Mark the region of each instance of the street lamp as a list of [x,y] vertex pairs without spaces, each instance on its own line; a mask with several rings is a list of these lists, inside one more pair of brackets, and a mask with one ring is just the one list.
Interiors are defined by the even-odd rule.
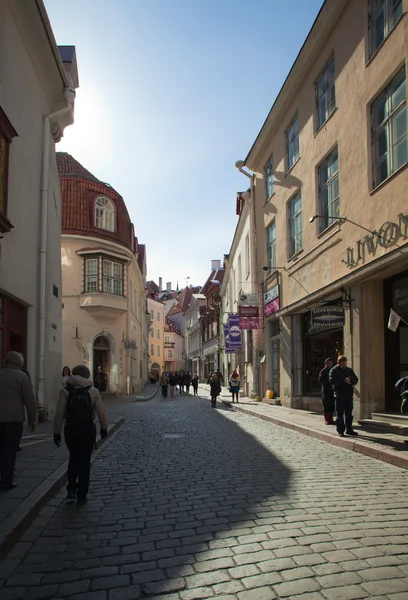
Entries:
[[348,222],[373,235],[375,235],[381,239],[381,234],[374,230],[375,231],[373,231],[358,223],[346,217],[330,216],[319,215],[315,215],[309,219],[309,223],[313,223],[315,219],[326,219],[326,218],[342,222]]

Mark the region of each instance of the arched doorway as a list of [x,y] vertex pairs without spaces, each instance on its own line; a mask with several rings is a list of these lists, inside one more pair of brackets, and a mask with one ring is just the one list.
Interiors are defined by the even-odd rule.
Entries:
[[98,388],[100,392],[109,391],[109,386],[110,360],[110,346],[109,339],[104,336],[99,336],[94,340],[93,351],[93,376],[96,387]]
[[158,380],[160,375],[160,365],[157,363],[153,363],[151,367],[151,374],[150,376],[152,384],[153,382]]

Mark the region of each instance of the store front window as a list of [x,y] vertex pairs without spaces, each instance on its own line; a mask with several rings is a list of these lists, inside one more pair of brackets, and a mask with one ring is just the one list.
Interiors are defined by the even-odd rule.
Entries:
[[[395,389],[395,384],[398,379],[402,377],[408,376],[408,327],[404,321],[408,322],[408,273],[406,272],[397,277],[386,281],[384,286],[385,300],[385,366],[386,384],[385,407],[386,411],[392,412],[399,411],[401,402],[399,394]],[[387,329],[387,325],[389,314],[391,307],[402,319],[396,332]]]
[[330,357],[336,362],[338,356],[343,353],[343,327],[330,329],[314,329],[310,332],[310,313],[306,313],[304,322],[305,328],[305,361],[304,365],[305,385],[305,390],[306,394],[318,395],[321,391],[321,385],[319,381],[319,373],[324,367],[326,358]]

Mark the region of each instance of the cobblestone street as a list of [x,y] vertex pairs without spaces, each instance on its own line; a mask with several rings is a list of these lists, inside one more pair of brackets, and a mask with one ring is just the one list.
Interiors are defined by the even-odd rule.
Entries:
[[140,598],[246,600],[296,599],[301,600],[345,600],[363,598],[408,600],[408,475],[407,471],[228,409],[219,404],[215,411],[206,397],[178,396],[174,401],[155,398],[150,402],[118,405],[116,410],[125,416],[125,424],[107,441],[93,463],[89,504],[80,508],[65,503],[65,489],[47,504],[0,566],[0,600],[38,600],[70,598],[77,600],[136,600]]

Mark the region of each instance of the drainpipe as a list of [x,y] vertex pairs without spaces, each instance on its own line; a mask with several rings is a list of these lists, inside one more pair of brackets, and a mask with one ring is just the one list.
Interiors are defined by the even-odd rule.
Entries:
[[42,168],[41,199],[40,268],[40,295],[39,318],[39,363],[37,397],[38,407],[41,408],[45,406],[44,391],[44,372],[45,350],[46,322],[46,287],[47,283],[46,272],[47,244],[48,212],[49,170],[50,143],[51,125],[52,121],[72,111],[74,107],[75,91],[70,88],[66,88],[65,93],[65,97],[67,101],[67,105],[61,109],[44,117],[43,145]]
[[[251,216],[253,231],[254,252],[252,254],[253,258],[252,265],[252,281],[256,277],[257,285],[258,287],[257,292],[259,295],[258,274],[258,263],[257,240],[257,230],[256,221],[254,179],[255,181],[255,174],[250,173],[243,168],[245,165],[244,161],[240,160],[235,163],[236,168],[244,175],[250,179],[251,214]],[[256,394],[260,395],[260,389],[259,382],[260,378],[259,371],[259,364],[253,369],[254,377],[254,385]],[[256,337],[257,342],[256,346],[258,346],[259,340],[258,333]],[[252,357],[253,362],[252,363],[254,367],[254,361]]]

